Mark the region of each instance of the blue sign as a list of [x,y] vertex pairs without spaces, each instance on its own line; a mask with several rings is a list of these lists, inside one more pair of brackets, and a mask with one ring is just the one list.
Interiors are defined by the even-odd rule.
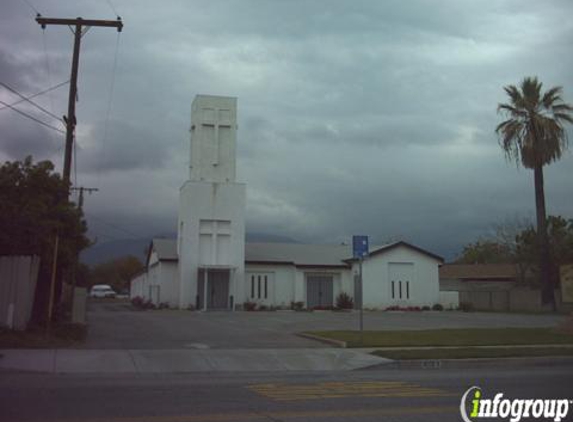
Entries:
[[367,256],[369,247],[368,244],[368,236],[359,235],[355,235],[353,238],[353,258],[363,258]]

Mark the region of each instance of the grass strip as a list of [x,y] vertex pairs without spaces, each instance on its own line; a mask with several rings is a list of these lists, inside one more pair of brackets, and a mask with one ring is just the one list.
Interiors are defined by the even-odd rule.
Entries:
[[346,342],[348,347],[380,347],[435,346],[479,346],[502,345],[529,345],[558,344],[573,344],[573,335],[561,332],[551,328],[465,328],[460,329],[409,330],[391,331],[364,331],[362,342],[360,331],[314,331],[308,333],[313,335]]
[[505,347],[501,348],[462,348],[440,349],[423,349],[417,350],[413,349],[405,350],[378,350],[372,353],[374,355],[396,360],[438,359],[457,359],[480,358],[498,358],[521,357],[538,357],[561,356],[573,356],[573,347]]

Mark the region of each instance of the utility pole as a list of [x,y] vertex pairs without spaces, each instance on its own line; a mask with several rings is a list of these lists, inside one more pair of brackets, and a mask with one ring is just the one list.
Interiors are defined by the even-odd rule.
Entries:
[[37,23],[41,25],[42,29],[45,29],[47,25],[62,25],[69,26],[74,34],[74,42],[72,63],[68,107],[68,114],[64,118],[66,125],[66,137],[63,176],[63,180],[70,186],[70,179],[72,155],[73,143],[75,128],[77,122],[75,112],[75,106],[77,95],[77,84],[81,38],[85,33],[82,29],[92,27],[113,27],[117,28],[118,32],[122,32],[123,24],[119,16],[116,21],[110,20],[85,20],[80,17],[75,19],[45,18],[38,14],[36,18]]
[[71,190],[75,191],[79,191],[78,208],[83,211],[84,193],[84,191],[89,193],[90,195],[92,192],[96,192],[100,190],[97,188],[86,188],[82,186],[83,187],[72,187]]
[[[63,117],[66,124],[66,135],[63,176],[67,189],[67,196],[69,199],[70,189],[70,179],[72,159],[73,144],[76,124],[75,105],[77,97],[77,84],[81,38],[87,31],[91,27],[116,27],[118,32],[122,32],[123,24],[121,19],[118,15],[117,20],[85,20],[80,17],[73,19],[51,18],[45,18],[38,14],[36,18],[36,22],[41,25],[42,29],[45,29],[47,25],[64,25],[70,27],[74,35],[74,41],[70,84],[68,104],[68,115]],[[51,282],[50,291],[50,296],[48,308],[48,328],[52,317],[53,295],[56,281],[55,278],[55,270],[57,262],[57,252],[54,257],[54,261],[53,265],[54,269]],[[59,234],[57,230],[55,235],[56,253],[59,239]],[[81,200],[83,201],[82,191],[80,191]]]

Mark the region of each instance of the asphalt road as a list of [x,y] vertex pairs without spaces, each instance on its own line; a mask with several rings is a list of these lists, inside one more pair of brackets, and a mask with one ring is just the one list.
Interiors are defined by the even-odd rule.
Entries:
[[[127,303],[90,301],[88,305],[88,317],[89,331],[85,349],[157,349],[230,348],[234,349],[257,348],[324,348],[324,344],[298,337],[295,333],[311,330],[343,330],[358,329],[359,317],[357,312],[205,312],[192,312],[181,310],[136,311]],[[554,326],[565,320],[566,316],[554,315],[534,315],[444,311],[440,312],[364,312],[364,326],[366,330],[389,330],[482,327],[543,327]]]
[[[504,364],[485,367],[464,367],[445,369],[373,369],[343,373],[199,374],[148,376],[66,376],[13,373],[0,373],[0,420],[8,422],[30,421],[87,422],[103,421],[112,422],[192,422],[203,421],[224,422],[247,421],[381,421],[460,421],[459,407],[461,396],[470,386],[481,386],[484,397],[493,397],[498,391],[511,398],[573,398],[573,363],[545,366],[529,366]],[[566,420],[572,420],[573,408]]]

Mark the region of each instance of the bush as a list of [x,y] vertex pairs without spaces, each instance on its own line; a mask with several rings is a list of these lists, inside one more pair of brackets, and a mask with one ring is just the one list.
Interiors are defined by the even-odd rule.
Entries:
[[144,298],[137,296],[138,297],[134,297],[131,301],[132,305],[137,309],[143,310],[150,309],[156,309],[155,305],[150,299],[146,300]]
[[304,308],[304,302],[302,301],[298,301],[296,302],[292,301],[291,304],[291,309],[297,311],[302,311]]
[[473,306],[472,303],[468,302],[460,302],[459,306],[459,310],[460,310],[464,312],[469,312],[473,310]]
[[244,302],[243,307],[245,311],[256,311],[257,307],[257,304],[254,302],[246,301],[248,302]]
[[353,299],[346,293],[342,292],[337,296],[336,301],[336,307],[340,309],[353,309],[354,305]]
[[437,311],[443,311],[443,306],[441,304],[437,303],[432,306],[432,310]]
[[422,307],[422,311],[429,311],[431,310],[430,306],[425,305],[425,306]]
[[321,310],[325,311],[327,310],[331,311],[335,309],[334,306],[330,305],[325,305],[323,306],[316,306],[311,309],[314,310]]

